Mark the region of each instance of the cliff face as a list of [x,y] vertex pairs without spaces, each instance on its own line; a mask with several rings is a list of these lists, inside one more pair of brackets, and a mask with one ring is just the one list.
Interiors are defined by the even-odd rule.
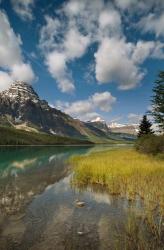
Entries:
[[94,142],[101,143],[108,142],[112,143],[116,140],[123,140],[120,137],[111,135],[111,130],[104,121],[96,120],[97,121],[86,122],[86,123],[79,120],[73,118],[57,109],[50,106],[47,101],[41,100],[37,94],[32,87],[28,84],[24,82],[19,81],[15,81],[8,90],[4,91],[0,93],[0,125],[6,126],[10,126],[15,128],[32,132],[45,132],[50,134],[71,137],[82,139],[86,139]]
[[89,126],[92,126],[98,129],[107,134],[109,134],[111,131],[109,127],[107,125],[105,121],[89,121],[85,123]]
[[22,124],[26,123],[29,126],[34,127],[41,131],[47,132],[53,134],[72,136],[80,137],[87,136],[88,130],[82,122],[74,120],[73,118],[66,114],[56,109],[49,106],[45,100],[41,100],[37,94],[31,86],[24,82],[16,81],[11,86],[9,89],[0,93],[0,110],[1,124],[3,120],[3,122],[15,125]]

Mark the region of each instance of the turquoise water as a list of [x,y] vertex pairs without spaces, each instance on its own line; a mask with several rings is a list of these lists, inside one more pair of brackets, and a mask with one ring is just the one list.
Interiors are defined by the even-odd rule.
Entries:
[[0,150],[0,177],[3,177],[14,174],[21,172],[28,172],[30,168],[35,169],[39,166],[44,167],[51,165],[51,162],[58,161],[62,161],[64,160],[73,154],[78,153],[76,154],[85,153],[89,147],[77,147],[71,146],[45,147],[41,147],[37,146],[35,147],[1,147]]
[[[68,165],[67,160],[71,155],[80,154],[87,154],[94,151],[98,151],[113,148],[108,146],[89,147],[63,146],[59,147],[19,147],[21,148],[5,147],[0,149],[0,249],[5,250],[11,249],[14,250],[46,250],[50,249],[59,250],[70,250],[125,249],[122,244],[126,244],[123,234],[120,234],[125,227],[125,223],[132,208],[140,209],[140,200],[134,204],[121,197],[113,197],[109,195],[107,191],[99,187],[87,187],[81,191],[71,186],[72,167]],[[76,201],[84,201],[84,207],[78,207]]]

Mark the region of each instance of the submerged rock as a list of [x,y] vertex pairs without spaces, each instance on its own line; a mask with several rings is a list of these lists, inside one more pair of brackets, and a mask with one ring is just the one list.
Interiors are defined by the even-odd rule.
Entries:
[[85,202],[77,200],[76,201],[76,206],[79,207],[84,207],[85,206]]
[[84,234],[84,232],[80,231],[79,231],[76,233],[80,236],[83,236]]

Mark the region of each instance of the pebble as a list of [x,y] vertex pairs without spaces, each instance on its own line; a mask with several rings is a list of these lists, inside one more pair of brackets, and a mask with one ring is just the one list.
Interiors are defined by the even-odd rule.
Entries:
[[85,232],[79,231],[76,233],[80,236],[84,235],[84,233]]
[[85,202],[81,201],[76,201],[76,206],[79,207],[84,207],[85,206]]

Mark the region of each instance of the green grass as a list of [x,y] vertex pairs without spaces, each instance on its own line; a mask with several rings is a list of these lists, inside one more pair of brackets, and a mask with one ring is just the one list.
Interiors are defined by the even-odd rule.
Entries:
[[105,187],[111,195],[118,195],[127,198],[130,203],[137,201],[139,197],[143,208],[139,211],[135,210],[129,211],[128,216],[125,220],[122,229],[118,228],[114,234],[118,245],[115,249],[125,249],[129,250],[134,249],[143,249],[147,250],[163,249],[162,247],[164,243],[164,190],[163,186],[164,182],[164,156],[162,155],[155,156],[145,155],[137,152],[133,149],[115,149],[108,151],[92,153],[84,156],[74,156],[69,160],[73,167],[74,172],[72,179],[72,185],[85,188],[83,186],[99,184]]
[[28,132],[21,130],[14,129],[14,128],[0,126],[0,145],[62,145],[75,144],[73,145],[82,144],[90,144],[92,143],[86,140],[82,140],[66,137],[51,135],[45,134],[47,133],[42,133]]
[[139,195],[144,201],[145,205],[150,209],[154,209],[158,204],[164,216],[164,189],[162,188],[164,181],[164,161],[161,156],[156,157],[144,155],[137,152],[133,149],[129,149],[116,149],[108,151],[103,152],[95,153],[85,156],[76,156],[70,159],[70,160],[74,167],[73,183],[76,185],[80,185],[97,184],[105,186],[111,194],[125,196],[130,200],[136,198],[136,195]]

